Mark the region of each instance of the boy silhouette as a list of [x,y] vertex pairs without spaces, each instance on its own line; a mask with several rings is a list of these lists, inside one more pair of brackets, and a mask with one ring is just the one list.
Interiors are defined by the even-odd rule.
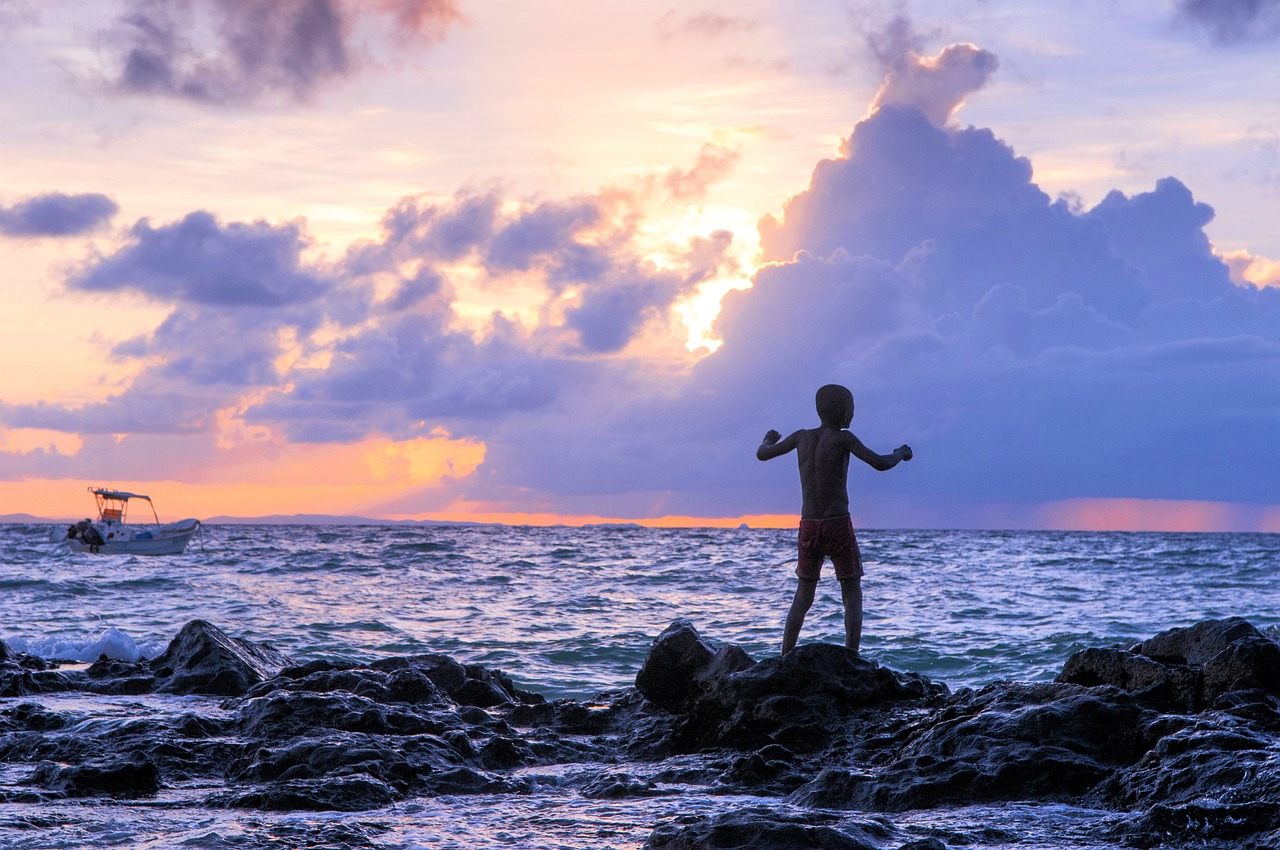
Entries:
[[822,424],[817,428],[797,430],[783,440],[777,431],[769,429],[757,451],[757,459],[765,461],[797,450],[802,496],[802,508],[798,534],[797,589],[786,619],[782,644],[783,656],[795,647],[805,617],[813,601],[824,558],[830,557],[841,586],[845,627],[845,646],[858,653],[862,627],[861,557],[849,512],[847,478],[850,455],[883,472],[914,456],[910,447],[904,444],[886,456],[872,451],[847,429],[854,415],[854,399],[849,389],[832,383],[818,389],[814,401]]

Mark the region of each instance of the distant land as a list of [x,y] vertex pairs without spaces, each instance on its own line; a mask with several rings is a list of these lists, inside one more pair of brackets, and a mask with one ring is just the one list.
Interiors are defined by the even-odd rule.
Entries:
[[[206,525],[365,525],[374,526],[407,525],[415,526],[430,525],[479,525],[479,523],[455,521],[419,520],[394,520],[378,519],[356,516],[341,516],[314,514],[277,515],[257,517],[214,516],[200,521]],[[45,518],[24,513],[0,514],[0,524],[66,524],[76,522],[84,517]]]

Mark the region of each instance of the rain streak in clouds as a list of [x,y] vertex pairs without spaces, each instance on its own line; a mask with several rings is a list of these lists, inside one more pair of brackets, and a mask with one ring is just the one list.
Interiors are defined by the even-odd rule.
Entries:
[[[856,125],[834,158],[817,163],[807,188],[759,223],[762,260],[751,288],[726,295],[714,331],[724,345],[695,361],[684,354],[673,307],[706,282],[739,274],[731,234],[715,231],[670,248],[658,264],[640,237],[645,198],[687,201],[737,167],[739,152],[709,145],[693,164],[632,187],[561,199],[504,197],[496,191],[407,197],[385,214],[380,235],[327,260],[314,258],[304,223],[226,222],[203,210],[167,223],[136,222],[118,248],[88,260],[65,284],[82,293],[130,293],[173,308],[158,328],[114,347],[113,358],[146,364],[128,388],[103,402],[78,408],[47,404],[0,406],[4,425],[102,435],[81,458],[48,451],[3,454],[6,475],[112,475],[127,469],[141,442],[164,446],[190,470],[218,462],[217,424],[228,416],[299,442],[353,442],[372,436],[407,439],[439,431],[485,442],[485,462],[473,475],[379,507],[400,513],[439,510],[455,498],[618,516],[750,514],[795,511],[794,472],[786,464],[758,465],[751,454],[763,431],[813,425],[812,390],[832,380],[852,387],[859,409],[852,428],[875,449],[911,442],[919,461],[874,483],[875,500],[854,498],[869,522],[926,522],[953,506],[1114,497],[1276,503],[1280,456],[1261,451],[1280,421],[1280,289],[1235,279],[1204,233],[1214,211],[1173,176],[1131,197],[1114,191],[1091,209],[1041,191],[1027,162],[989,129],[960,126],[956,112],[998,69],[994,54],[965,43],[925,56],[909,26],[900,20],[875,42],[885,76],[869,115]],[[270,41],[263,66],[247,67],[236,48],[250,4],[227,4],[221,59],[208,61],[186,47],[183,2],[137,3],[118,44],[127,60],[117,84],[138,91],[234,103],[271,90],[299,98],[348,66],[355,5],[281,3],[257,36]],[[0,229],[10,236],[83,232],[116,212],[109,198],[59,195],[42,219],[21,202],[0,210]],[[1223,43],[1264,36],[1275,4],[1253,4],[1233,18],[1219,7],[1185,2],[1178,13]],[[369,8],[412,16],[432,38],[457,15],[448,3],[382,3]],[[524,305],[477,316],[467,300],[477,292],[496,302],[520,292]]]

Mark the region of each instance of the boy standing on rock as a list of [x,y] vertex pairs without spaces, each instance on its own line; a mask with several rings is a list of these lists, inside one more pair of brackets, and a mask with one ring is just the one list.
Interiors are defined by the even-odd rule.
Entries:
[[802,494],[802,509],[798,535],[797,590],[786,619],[781,652],[784,656],[794,648],[805,617],[812,604],[824,557],[830,557],[841,585],[847,648],[859,651],[862,626],[861,557],[854,533],[848,504],[847,477],[850,454],[882,472],[891,469],[901,461],[910,461],[914,453],[904,444],[886,456],[872,451],[847,429],[855,413],[852,393],[844,386],[829,384],[817,390],[815,401],[821,424],[818,428],[798,430],[784,439],[776,430],[768,430],[756,453],[761,462],[797,450]]

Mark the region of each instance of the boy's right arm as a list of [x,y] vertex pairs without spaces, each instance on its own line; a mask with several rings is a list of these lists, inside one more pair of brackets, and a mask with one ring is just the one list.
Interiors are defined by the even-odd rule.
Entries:
[[798,430],[783,440],[778,431],[770,429],[766,434],[757,450],[757,459],[763,461],[788,453],[798,445]]

